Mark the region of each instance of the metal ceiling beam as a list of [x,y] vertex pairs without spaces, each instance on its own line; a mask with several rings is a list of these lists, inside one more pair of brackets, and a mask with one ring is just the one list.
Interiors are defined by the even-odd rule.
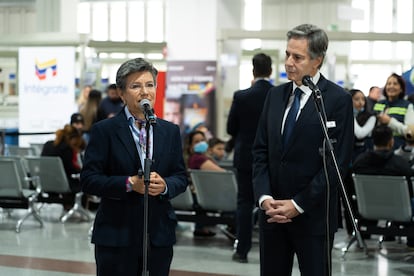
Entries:
[[[414,42],[414,33],[373,33],[375,32],[362,33],[339,31],[326,31],[330,41],[341,41],[345,42],[361,40],[372,41],[407,41]],[[238,29],[222,29],[219,33],[218,40],[229,40],[252,39],[275,40],[286,40],[286,34],[289,30],[272,30],[250,31]]]

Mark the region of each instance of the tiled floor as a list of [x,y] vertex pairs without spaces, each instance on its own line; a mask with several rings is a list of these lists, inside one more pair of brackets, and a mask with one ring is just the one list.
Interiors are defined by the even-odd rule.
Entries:
[[[0,275],[9,276],[21,276],[25,275],[42,276],[67,276],[95,275],[93,247],[90,243],[88,233],[91,223],[71,220],[63,224],[57,220],[61,212],[61,207],[57,205],[49,205],[42,208],[42,217],[46,222],[42,229],[32,220],[27,221],[23,224],[22,231],[18,234],[14,232],[15,224],[22,211],[13,211],[10,218],[6,212],[0,210]],[[254,239],[253,248],[249,256],[249,264],[233,263],[231,259],[233,245],[219,230],[215,238],[194,239],[192,235],[192,223],[180,223],[177,233],[178,241],[175,247],[171,275],[175,276],[200,275],[198,276],[217,275],[259,275],[259,263],[257,233]],[[347,254],[345,260],[341,260],[341,250],[335,249],[333,253],[333,276],[375,275],[384,276],[391,276],[414,275],[414,252],[407,249],[404,243],[392,242],[385,242],[383,250],[378,250],[376,240],[367,240],[368,250],[368,256],[354,245]],[[344,234],[341,230],[336,237],[335,244],[344,241]],[[300,275],[296,266],[292,275]]]

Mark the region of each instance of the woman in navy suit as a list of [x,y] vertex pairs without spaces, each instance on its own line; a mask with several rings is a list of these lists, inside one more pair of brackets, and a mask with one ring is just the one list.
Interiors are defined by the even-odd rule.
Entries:
[[[149,63],[142,58],[125,61],[117,71],[116,82],[117,88],[125,105],[124,109],[114,117],[97,122],[91,129],[90,140],[85,153],[84,166],[81,173],[81,182],[85,193],[102,197],[96,216],[91,240],[95,245],[95,257],[98,276],[114,275],[133,276],[140,275],[143,269],[144,179],[137,171],[144,169],[144,159],[148,156],[152,160],[149,183],[148,244],[149,248],[147,266],[150,275],[168,275],[173,255],[173,245],[176,241],[175,228],[177,221],[170,199],[185,191],[187,184],[186,172],[182,154],[180,131],[178,126],[164,120],[156,119],[156,123],[149,127],[149,147],[146,146],[146,132],[141,132],[146,117],[141,109],[140,102],[146,98],[152,107],[156,99],[156,84],[157,70]],[[149,155],[145,154],[148,147]]]
[[[326,153],[326,163],[323,162],[324,136],[312,96],[312,91],[302,83],[303,76],[309,75],[314,83],[319,86],[326,111],[328,132],[342,173],[348,168],[351,158],[353,142],[353,113],[351,96],[340,87],[324,78],[319,72],[328,46],[328,38],[325,32],[316,26],[305,24],[296,27],[287,33],[287,42],[285,68],[290,82],[270,89],[264,105],[253,148],[253,182],[256,199],[261,209],[259,221],[260,225],[260,253],[261,275],[291,275],[294,257],[296,253],[301,275],[325,276],[329,275],[330,255],[334,233],[337,228],[337,218],[338,178],[329,153]],[[295,115],[289,110],[295,110]]]

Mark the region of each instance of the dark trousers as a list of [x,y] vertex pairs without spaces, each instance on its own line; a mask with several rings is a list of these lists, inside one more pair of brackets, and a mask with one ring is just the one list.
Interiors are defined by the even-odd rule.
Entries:
[[[112,276],[116,275],[129,276],[141,276],[143,268],[143,253],[141,247],[111,247],[95,245],[95,256],[97,271],[97,276]],[[168,247],[156,247],[152,246],[147,256],[147,270],[149,271],[149,275],[154,276],[168,276],[173,255],[173,250],[172,246]]]
[[236,251],[243,257],[247,255],[251,248],[252,242],[253,215],[254,201],[252,178],[252,170],[245,170],[237,169],[237,182],[238,186],[237,203],[236,221],[237,225],[237,236],[238,242]]
[[295,253],[297,256],[301,276],[328,276],[328,266],[331,266],[331,256],[333,237],[332,233],[329,242],[329,257],[328,254],[326,236],[312,236],[307,234],[305,229],[303,229],[303,235],[294,235],[286,224],[277,224],[275,223],[271,225],[264,221],[267,219],[263,211],[260,211],[260,264],[261,276],[268,276],[272,275],[285,276],[291,276]]

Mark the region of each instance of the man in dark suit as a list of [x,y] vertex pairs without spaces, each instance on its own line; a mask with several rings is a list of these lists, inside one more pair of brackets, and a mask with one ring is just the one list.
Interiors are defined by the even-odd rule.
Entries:
[[269,78],[272,72],[272,62],[270,57],[262,52],[254,56],[252,60],[254,81],[252,85],[249,89],[235,91],[227,123],[227,131],[235,140],[233,165],[236,170],[237,181],[238,185],[237,204],[237,246],[236,251],[233,255],[233,260],[244,263],[248,262],[247,255],[251,248],[252,232],[252,213],[254,205],[253,187],[252,180],[252,148],[257,128],[258,123],[263,107],[267,92],[273,85],[269,82]]
[[[148,243],[149,249],[147,267],[151,275],[168,275],[173,255],[173,245],[176,240],[175,234],[176,218],[170,199],[185,191],[187,184],[185,167],[182,155],[180,132],[178,126],[164,120],[157,119],[156,124],[149,127],[149,148],[146,144],[146,132],[139,128],[148,123],[140,106],[142,100],[147,98],[153,107],[156,97],[156,84],[157,70],[149,63],[142,58],[125,61],[117,71],[116,84],[125,105],[124,110],[113,117],[96,123],[91,130],[90,141],[86,150],[84,165],[81,174],[81,181],[84,192],[101,197],[101,201],[96,216],[91,240],[95,245],[95,257],[98,276],[128,275],[141,275],[143,264],[144,191],[145,189],[144,178],[137,172],[144,169],[144,159],[147,157],[152,160],[148,190],[148,235]],[[150,154],[145,153],[148,148]]]
[[270,89],[261,116],[253,148],[253,179],[255,198],[262,210],[259,215],[260,231],[260,253],[261,275],[291,275],[294,257],[296,253],[302,275],[324,276],[329,274],[331,261],[330,256],[334,234],[337,228],[337,204],[339,180],[329,152],[325,152],[324,136],[312,95],[312,91],[302,83],[303,76],[308,75],[320,89],[326,114],[326,125],[342,175],[350,165],[354,132],[351,96],[340,87],[325,78],[319,71],[324,59],[328,44],[328,38],[325,32],[318,27],[308,24],[303,24],[287,32],[287,42],[285,66],[289,82]]

